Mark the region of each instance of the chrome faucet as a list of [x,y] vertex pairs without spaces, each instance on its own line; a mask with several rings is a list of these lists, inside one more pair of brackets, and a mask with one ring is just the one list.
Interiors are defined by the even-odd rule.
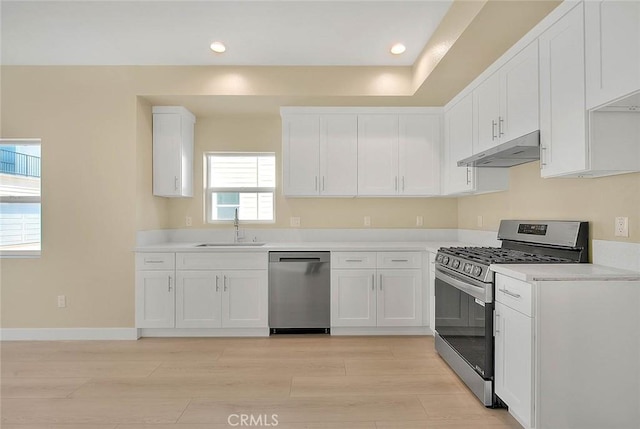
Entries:
[[234,236],[234,243],[238,243],[239,241],[239,225],[238,208],[235,208],[234,221],[234,227],[235,231]]

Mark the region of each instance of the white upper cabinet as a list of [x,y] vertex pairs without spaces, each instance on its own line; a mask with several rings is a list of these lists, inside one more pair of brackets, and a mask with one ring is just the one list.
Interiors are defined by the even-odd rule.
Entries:
[[619,98],[640,90],[640,1],[599,0],[592,0],[585,2],[585,23],[587,98],[586,108],[590,109],[613,101]]
[[501,142],[506,142],[539,129],[539,63],[538,42],[534,41],[511,59],[500,70],[500,115],[498,119],[498,135]]
[[457,162],[472,155],[473,131],[473,100],[471,92],[445,112],[444,119],[444,162],[443,183],[443,194],[449,195],[490,192],[508,189],[508,168],[486,168],[458,167]]
[[[623,106],[587,111],[585,95],[585,3],[580,3],[540,35],[540,91],[541,177],[595,177],[640,171],[640,116],[638,112],[627,109]],[[586,65],[587,75],[591,72],[591,67]],[[623,37],[618,43],[627,43]]]
[[375,114],[359,115],[358,120],[358,194],[366,196],[384,196],[397,195],[399,182],[398,165],[398,133],[399,127],[397,115]]
[[367,196],[421,196],[438,195],[440,191],[440,138],[441,117],[440,113],[429,114],[418,113],[414,114],[370,114],[358,116],[358,195]]
[[440,194],[440,158],[441,136],[441,115],[399,115],[399,194],[408,196],[413,195],[420,196]]
[[539,126],[538,115],[539,100],[538,81],[538,45],[536,40],[521,51],[473,90],[475,120],[474,124],[475,134],[473,153],[480,153],[490,148],[537,130]]
[[357,114],[282,114],[283,160],[283,175],[284,195],[289,196],[355,196],[357,192]]
[[335,196],[355,196],[357,192],[357,173],[358,137],[357,114],[329,114],[320,116],[320,174],[318,187],[320,195]]
[[287,107],[281,109],[283,146],[283,187],[285,196],[305,197],[322,196],[346,197],[363,196],[428,196],[440,194],[441,108],[299,108]]
[[195,116],[182,106],[154,106],[152,110],[153,118],[153,194],[157,196],[170,197],[193,197],[193,157]]
[[282,117],[283,159],[283,186],[284,194],[288,196],[306,196],[319,194],[319,178],[320,158],[319,143],[320,139],[319,124],[319,114],[297,114],[288,116]]
[[470,93],[448,110],[445,113],[444,119],[445,125],[445,142],[444,146],[445,170],[443,187],[444,193],[448,195],[473,191],[472,174],[473,167],[458,167],[457,162],[472,155],[473,129],[473,103],[472,94]]
[[587,147],[584,69],[584,35],[583,4],[579,4],[542,34],[539,39],[540,47],[540,89],[541,173],[543,177],[547,177],[583,171],[587,169]]

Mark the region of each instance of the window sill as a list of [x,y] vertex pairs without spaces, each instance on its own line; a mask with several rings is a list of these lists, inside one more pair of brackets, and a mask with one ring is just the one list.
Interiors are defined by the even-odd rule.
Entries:
[[4,251],[0,250],[0,259],[35,259],[41,257],[41,250],[6,250]]

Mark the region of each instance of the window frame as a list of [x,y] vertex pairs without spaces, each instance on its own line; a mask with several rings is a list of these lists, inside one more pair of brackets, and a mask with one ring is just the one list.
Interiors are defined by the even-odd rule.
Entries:
[[[0,258],[40,258],[42,251],[42,216],[42,184],[43,176],[42,161],[40,163],[40,196],[29,195],[25,196],[0,196],[0,203],[34,204],[36,203],[40,205],[40,250],[22,250],[16,249],[6,250],[0,249]],[[40,147],[40,159],[42,160],[42,140],[38,138],[0,138],[0,146],[8,146],[6,145],[21,146],[36,145]]]
[[[238,220],[244,224],[276,224],[276,200],[277,178],[277,160],[275,152],[250,152],[228,151],[209,151],[204,153],[203,177],[204,199],[204,214],[205,224],[226,224],[233,223],[234,219],[224,220],[212,219],[212,194],[225,192],[232,193],[262,193],[271,192],[273,196],[273,218],[270,220]],[[212,156],[226,156],[230,157],[237,156],[273,156],[274,160],[274,187],[210,187],[210,164]]]

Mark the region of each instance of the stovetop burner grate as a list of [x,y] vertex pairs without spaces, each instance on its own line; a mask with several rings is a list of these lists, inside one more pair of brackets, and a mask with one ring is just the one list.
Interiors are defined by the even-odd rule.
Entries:
[[470,261],[488,265],[498,263],[569,263],[574,261],[568,259],[544,255],[540,255],[511,249],[488,247],[451,247],[439,249],[442,253],[458,257]]

